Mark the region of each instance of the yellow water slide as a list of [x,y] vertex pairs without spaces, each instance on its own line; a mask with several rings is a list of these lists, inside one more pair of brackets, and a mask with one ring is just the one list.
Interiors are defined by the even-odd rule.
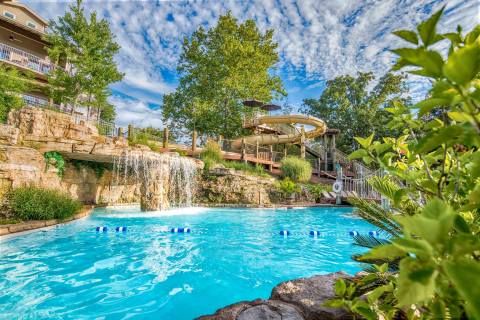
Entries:
[[[279,115],[277,116],[261,116],[254,119],[252,125],[255,126],[259,126],[266,125],[264,126],[279,124],[298,124],[312,126],[312,130],[305,131],[305,138],[313,138],[322,135],[326,132],[327,127],[324,121],[315,117],[303,115]],[[256,144],[258,140],[258,145],[269,145],[291,143],[299,142],[303,133],[299,132],[294,132],[296,133],[284,134],[262,134],[243,137],[233,141],[232,146],[235,148],[241,148],[243,140],[248,144]]]

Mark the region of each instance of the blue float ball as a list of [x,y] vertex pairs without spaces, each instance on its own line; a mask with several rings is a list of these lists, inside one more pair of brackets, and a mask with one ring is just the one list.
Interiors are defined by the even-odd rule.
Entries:
[[377,237],[379,233],[376,231],[369,231],[369,235],[373,237]]
[[290,232],[287,230],[281,230],[279,234],[283,236],[287,236],[290,235]]
[[356,231],[350,231],[349,234],[351,236],[358,236],[359,233]]

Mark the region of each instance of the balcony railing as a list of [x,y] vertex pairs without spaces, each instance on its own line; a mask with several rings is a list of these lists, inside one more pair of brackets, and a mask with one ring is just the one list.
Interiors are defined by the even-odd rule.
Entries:
[[38,72],[42,74],[48,74],[52,70],[53,66],[51,62],[21,50],[2,43],[0,43],[0,60],[6,61],[12,64],[32,70]]

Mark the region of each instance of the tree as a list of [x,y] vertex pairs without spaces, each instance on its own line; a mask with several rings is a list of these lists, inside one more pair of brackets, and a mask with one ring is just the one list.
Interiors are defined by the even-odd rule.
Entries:
[[98,20],[95,12],[91,13],[89,21],[85,15],[81,0],[77,0],[76,4],[70,6],[70,11],[56,21],[50,21],[50,31],[45,38],[49,44],[47,48],[49,56],[57,65],[61,62],[67,61],[72,66],[71,71],[58,67],[53,70],[49,78],[52,89],[51,96],[60,102],[72,104],[72,114],[78,104],[87,104],[89,109],[96,99],[102,100],[96,104],[97,109],[103,106],[110,108],[105,102],[104,96],[109,85],[114,82],[119,81],[124,77],[118,70],[114,58],[120,47],[114,40],[114,36],[110,31],[108,23],[105,19]]
[[226,137],[233,137],[241,133],[242,123],[242,116],[252,111],[242,105],[242,100],[255,98],[259,100],[266,101],[286,95],[279,77],[271,74],[275,64],[280,60],[276,51],[277,45],[273,40],[273,30],[267,30],[264,34],[259,31],[254,21],[250,19],[241,24],[231,14],[227,14],[220,17],[216,26],[206,31],[201,27],[189,38],[184,38],[183,49],[177,69],[180,75],[179,84],[175,92],[164,96],[163,114],[165,119],[175,131],[184,128],[191,130],[196,129],[202,133],[210,135],[222,135]]
[[22,107],[24,104],[22,99],[21,94],[29,90],[31,86],[28,81],[32,77],[27,74],[23,74],[16,68],[8,67],[0,64],[0,123],[6,122],[10,110]]
[[356,136],[366,136],[373,132],[378,136],[390,135],[391,131],[386,126],[393,116],[384,109],[391,105],[392,101],[398,100],[407,101],[404,95],[407,90],[404,80],[406,76],[388,73],[379,79],[378,83],[369,92],[369,88],[375,80],[373,73],[368,72],[359,74],[355,77],[348,75],[340,76],[332,80],[327,81],[326,87],[319,99],[305,99],[302,108],[302,112],[316,116],[326,121],[328,127],[339,129],[341,132],[336,146],[344,152],[350,152],[359,147],[354,138]]
[[[352,200],[359,215],[383,231],[379,237],[356,237],[356,243],[373,249],[354,259],[376,264],[369,274],[358,277],[347,285],[341,280],[335,286],[338,299],[329,302],[329,306],[344,307],[366,319],[480,319],[480,197],[480,24],[465,35],[459,27],[456,32],[437,34],[436,26],[443,12],[443,8],[418,25],[416,30],[400,30],[393,33],[408,42],[408,47],[393,50],[399,57],[394,69],[404,69],[432,81],[432,87],[427,98],[412,106],[407,106],[397,101],[387,111],[394,115],[387,127],[402,129],[400,137],[385,137],[375,140],[373,136],[355,138],[362,147],[350,155],[351,159],[360,158],[375,162],[387,174],[384,178],[374,177],[368,183],[390,202],[388,206],[361,199]],[[437,50],[447,44],[450,48],[446,54]],[[429,120],[425,121],[424,115],[429,115]]]

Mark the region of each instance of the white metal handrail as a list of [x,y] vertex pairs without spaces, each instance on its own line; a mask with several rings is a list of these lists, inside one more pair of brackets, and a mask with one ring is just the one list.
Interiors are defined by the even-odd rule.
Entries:
[[19,49],[15,48],[3,43],[0,43],[0,60],[3,60],[13,64],[33,70],[43,74],[47,74],[54,68],[53,64],[49,61]]

